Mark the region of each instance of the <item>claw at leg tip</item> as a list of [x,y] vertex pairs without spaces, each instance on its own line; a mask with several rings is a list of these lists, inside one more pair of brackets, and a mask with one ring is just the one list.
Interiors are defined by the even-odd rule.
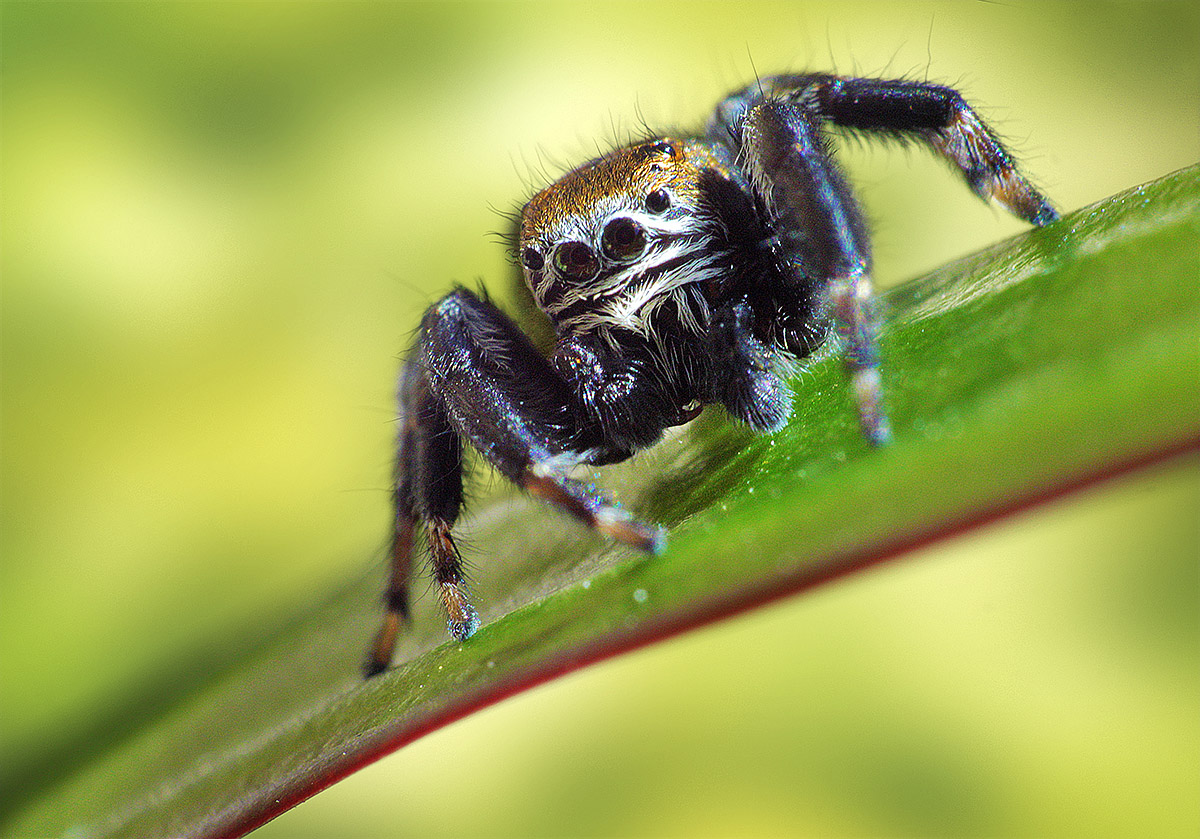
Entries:
[[450,634],[461,643],[467,640],[479,629],[481,623],[480,619],[474,608],[468,606],[460,619],[448,619],[447,627]]
[[648,535],[646,547],[646,551],[652,555],[659,555],[665,551],[667,544],[666,530],[660,527],[656,527],[651,529]]
[[1045,226],[1059,220],[1061,217],[1058,211],[1052,206],[1048,204],[1043,204],[1034,215],[1031,219],[1032,224],[1039,227]]
[[874,447],[880,447],[888,445],[892,442],[892,433],[890,425],[886,419],[882,419],[873,425],[869,427],[864,428],[864,434],[869,444]]
[[382,673],[388,669],[388,664],[373,659],[366,662],[363,668],[363,674],[364,678],[369,679]]

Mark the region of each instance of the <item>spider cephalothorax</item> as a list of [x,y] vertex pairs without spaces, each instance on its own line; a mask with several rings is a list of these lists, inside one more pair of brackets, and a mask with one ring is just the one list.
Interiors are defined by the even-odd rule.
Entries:
[[614,463],[657,441],[666,428],[688,422],[707,404],[721,404],[733,417],[762,432],[778,431],[790,418],[792,394],[783,375],[788,364],[811,353],[835,328],[842,346],[861,429],[874,446],[888,442],[891,433],[882,405],[868,240],[861,212],[834,161],[823,132],[826,125],[923,141],[959,169],[972,189],[1038,226],[1058,218],[1050,204],[1020,173],[996,137],[953,89],[927,83],[791,74],[763,79],[720,102],[703,136],[655,138],[614,150],[566,174],[524,205],[514,247],[529,291],[554,328],[558,342],[547,358],[491,302],[459,287],[429,308],[401,377],[392,562],[385,622],[371,650],[366,673],[379,673],[389,663],[400,622],[407,613],[411,553],[417,527],[424,528],[450,633],[464,641],[480,624],[464,590],[461,561],[450,531],[462,505],[462,440],[466,440],[508,479],[612,538],[652,552],[664,546],[663,530],[637,521],[592,487],[568,477],[573,466]]
[[655,313],[670,300],[690,334],[701,334],[707,327],[708,313],[700,290],[727,272],[728,255],[720,242],[723,231],[720,221],[706,205],[700,183],[702,175],[715,162],[700,144],[662,139],[617,150],[574,171],[530,200],[522,213],[518,249],[532,297],[562,335],[600,334],[606,342],[614,341],[614,333],[627,332],[650,338]]

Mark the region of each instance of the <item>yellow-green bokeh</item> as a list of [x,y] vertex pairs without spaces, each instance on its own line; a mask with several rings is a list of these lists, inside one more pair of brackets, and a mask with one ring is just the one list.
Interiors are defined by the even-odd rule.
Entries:
[[[1068,210],[1193,162],[1200,156],[1200,19],[1189,4],[788,3],[424,4],[251,3],[3,5],[3,402],[0,553],[0,746],[6,774],[46,770],[76,742],[97,743],[194,683],[238,646],[373,562],[385,528],[392,378],[420,309],[451,282],[506,281],[509,264],[492,236],[521,197],[565,166],[642,128],[697,125],[718,95],[759,73],[805,68],[922,77],[959,84],[1008,137],[1040,184]],[[1048,513],[1041,537],[1033,520],[567,680],[427,739],[277,823],[291,835],[337,823],[345,832],[478,833],[799,833],[1127,832],[1139,823],[1185,834],[1200,818],[1176,793],[1200,779],[1196,665],[1197,470],[1194,465],[1088,501],[1069,526]],[[852,146],[846,156],[873,222],[879,280],[894,283],[1020,229],[921,153]]]

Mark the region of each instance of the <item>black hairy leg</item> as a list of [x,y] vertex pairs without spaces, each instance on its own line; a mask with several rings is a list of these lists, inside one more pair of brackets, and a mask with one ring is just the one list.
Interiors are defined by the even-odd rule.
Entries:
[[748,88],[733,99],[738,100],[766,95],[790,99],[835,125],[846,128],[921,140],[961,172],[970,188],[983,199],[994,199],[1015,215],[1037,226],[1044,226],[1060,217],[1049,201],[1021,174],[1015,161],[994,132],[954,88],[927,82],[844,77],[826,74],[776,75]]
[[[993,198],[1019,217],[1040,226],[1059,218],[1048,200],[1025,179],[995,134],[953,88],[924,82],[854,78],[817,74],[767,77],[724,100],[716,109],[708,135],[733,145],[774,237],[772,243],[780,255],[783,285],[792,289],[792,301],[775,289],[780,308],[775,325],[780,346],[799,355],[828,316],[842,340],[846,365],[862,431],[869,442],[878,446],[890,440],[891,431],[883,405],[876,332],[876,304],[871,281],[869,241],[863,216],[821,133],[822,121],[848,129],[912,138],[925,142],[962,172],[970,188],[983,198]],[[814,305],[814,289],[824,296]],[[789,314],[798,326],[789,325]]]
[[814,284],[826,294],[816,312],[807,312],[809,318],[831,317],[843,343],[845,360],[863,434],[872,445],[882,445],[891,438],[890,428],[882,406],[873,291],[870,279],[870,253],[865,224],[852,193],[825,146],[816,118],[797,103],[785,99],[758,99],[742,115],[735,132],[743,167],[775,234],[772,245],[776,253],[781,285],[795,289],[796,299],[809,300]]
[[506,477],[524,489],[618,541],[652,552],[662,550],[662,529],[639,522],[596,489],[566,476],[578,464],[612,461],[629,455],[599,446],[598,430],[583,422],[572,404],[572,389],[499,308],[461,287],[431,306],[423,320],[416,347],[404,369],[399,390],[400,418],[393,498],[395,509],[390,581],[385,596],[385,619],[370,652],[365,670],[368,676],[381,672],[390,662],[398,630],[408,612],[410,566],[416,531],[423,529],[450,634],[461,641],[473,635],[480,621],[468,597],[461,558],[450,533],[462,504],[462,439],[469,442]]
[[478,628],[479,619],[467,596],[461,558],[450,532],[463,503],[461,440],[453,428],[443,405],[433,394],[419,356],[414,356],[404,365],[399,385],[400,425],[398,429],[393,491],[394,514],[390,553],[390,574],[384,597],[385,617],[369,652],[364,672],[371,677],[388,667],[400,626],[408,618],[412,554],[418,529],[422,531],[430,553],[432,571],[451,635],[465,639]]
[[730,414],[760,432],[769,433],[782,430],[791,414],[791,393],[786,384],[771,367],[771,351],[752,334],[753,313],[744,301],[720,308],[713,313],[709,335],[711,356],[716,369],[729,372],[716,381],[713,396],[714,400],[724,405]]

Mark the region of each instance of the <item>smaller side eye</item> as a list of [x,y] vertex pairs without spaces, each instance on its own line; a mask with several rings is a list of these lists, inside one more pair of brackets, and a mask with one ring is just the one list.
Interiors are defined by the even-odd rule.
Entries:
[[671,201],[670,194],[664,189],[658,189],[649,193],[645,200],[645,205],[648,211],[655,214],[660,214],[666,211],[670,207]]
[[526,269],[536,272],[542,269],[544,265],[544,256],[535,248],[527,246],[521,250],[520,260]]
[[614,261],[630,261],[640,257],[645,250],[647,241],[645,231],[641,225],[627,217],[618,217],[605,224],[601,237],[601,249],[605,256]]
[[575,241],[570,241],[560,244],[554,251],[554,265],[564,276],[579,281],[589,279],[599,272],[599,263],[592,249],[585,242]]
[[673,158],[675,154],[675,148],[668,140],[657,140],[636,147],[632,150],[637,159],[642,160],[653,157],[658,157]]

